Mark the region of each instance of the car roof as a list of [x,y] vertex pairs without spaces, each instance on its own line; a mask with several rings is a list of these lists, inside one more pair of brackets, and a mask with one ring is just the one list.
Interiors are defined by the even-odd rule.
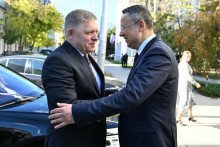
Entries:
[[48,57],[43,55],[38,54],[34,54],[32,55],[16,55],[6,56],[0,57],[0,59],[7,58],[25,58],[38,59],[44,59],[44,60]]

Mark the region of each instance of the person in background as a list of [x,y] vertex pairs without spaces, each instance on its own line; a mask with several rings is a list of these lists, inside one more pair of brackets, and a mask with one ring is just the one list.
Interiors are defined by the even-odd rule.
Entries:
[[124,55],[122,53],[121,60],[121,64],[123,68],[124,66]]
[[194,122],[198,121],[196,120],[195,120],[192,114],[192,106],[195,105],[195,101],[193,100],[192,85],[192,84],[199,88],[202,86],[194,80],[193,77],[193,71],[189,64],[188,63],[190,62],[191,58],[191,52],[189,51],[184,51],[181,58],[180,57],[180,62],[178,66],[179,72],[179,78],[178,91],[179,99],[178,114],[177,123],[184,126],[185,125],[182,121],[182,115],[186,107],[187,111],[189,108],[189,116],[188,120]]
[[125,53],[124,58],[124,67],[127,68],[128,55],[129,54]]
[[87,102],[73,105],[61,103],[56,104],[60,107],[49,112],[52,114],[48,117],[51,119],[52,124],[56,124],[55,129],[61,129],[69,124],[75,124],[80,127],[105,117],[120,113],[118,130],[120,146],[123,147],[177,147],[176,109],[176,104],[178,80],[178,65],[174,54],[171,48],[162,41],[161,38],[155,35],[153,29],[153,20],[149,10],[145,7],[141,5],[134,5],[126,8],[122,11],[121,28],[120,36],[124,37],[128,47],[132,48],[137,50],[139,56],[129,74],[125,88],[111,95],[92,102]]
[[[71,12],[66,16],[64,26],[65,42],[50,54],[45,61],[43,68],[42,77],[43,86],[44,86],[48,101],[49,111],[57,107],[57,103],[64,103],[75,104],[83,102],[90,101],[103,97],[105,93],[105,85],[104,76],[100,68],[89,54],[90,53],[95,51],[95,46],[98,40],[98,26],[96,20],[97,20],[96,16],[88,11],[79,9]],[[50,147],[104,147],[106,143],[106,119],[103,117],[98,120],[80,127],[75,124],[68,125],[60,129],[54,129],[54,125],[50,123],[47,130],[47,135],[45,141],[45,146]]]

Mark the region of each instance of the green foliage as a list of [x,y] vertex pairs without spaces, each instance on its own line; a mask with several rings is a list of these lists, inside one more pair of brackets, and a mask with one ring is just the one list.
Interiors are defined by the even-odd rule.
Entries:
[[108,61],[115,64],[121,64],[121,62],[108,59],[105,59]]
[[161,35],[162,40],[174,50],[174,52],[176,52],[175,49],[177,48],[173,43],[173,41],[174,37],[169,34],[174,30],[173,26],[167,26],[167,24],[166,23],[173,20],[174,18],[174,16],[166,13],[162,14],[164,15],[157,15],[157,18],[155,23],[154,24],[154,30],[155,34],[159,35],[160,37]]
[[0,34],[0,35],[3,40],[4,38],[4,42],[10,45],[11,44],[15,43],[20,37],[20,36],[16,31],[15,29],[11,28],[6,25],[4,26],[3,27],[3,31],[5,32]]
[[51,40],[48,35],[50,34],[48,32],[48,34],[44,32],[40,33],[42,34],[38,34],[38,38],[37,36],[35,45],[39,47],[49,47],[54,45],[55,44],[54,40]]
[[175,39],[174,44],[183,51],[184,50],[188,50],[192,52],[192,59],[191,61],[193,65],[198,67],[199,68],[207,69],[211,68],[218,69],[219,62],[220,56],[220,32],[219,34],[220,26],[219,4],[219,1],[217,1],[211,0],[213,1],[205,2],[203,6],[202,4],[201,10],[196,13],[192,14],[188,20],[186,21],[184,26],[181,26],[181,29],[175,31],[171,34]]
[[[61,15],[53,5],[49,4],[44,5],[46,4],[41,3],[37,0],[4,0],[8,3],[8,7],[6,15],[6,24],[7,28],[11,28],[13,30],[21,37],[22,37],[22,44],[20,41],[20,45],[25,43],[26,45],[30,45],[32,50],[32,48],[36,44],[44,46],[48,45],[49,43],[51,46],[53,41],[48,41],[50,40],[48,36],[51,32],[55,32],[61,28],[63,23],[63,19]],[[11,35],[7,32],[5,32],[4,36],[8,36]],[[21,50],[24,47],[20,46]],[[48,40],[46,41],[41,42],[43,41],[42,40]]]
[[220,98],[220,84],[214,84],[208,83],[208,85],[206,88],[205,84],[206,86],[205,82],[198,82],[201,84],[201,88],[196,88],[194,85],[194,90],[195,90],[202,94],[203,95],[213,98]]

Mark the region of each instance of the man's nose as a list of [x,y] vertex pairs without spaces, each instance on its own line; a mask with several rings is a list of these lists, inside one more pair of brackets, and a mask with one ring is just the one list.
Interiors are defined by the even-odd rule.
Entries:
[[98,36],[97,32],[96,34],[95,32],[92,38],[92,39],[97,40],[99,39]]
[[120,31],[120,35],[119,33],[120,37],[122,37],[124,36],[124,32],[122,31]]

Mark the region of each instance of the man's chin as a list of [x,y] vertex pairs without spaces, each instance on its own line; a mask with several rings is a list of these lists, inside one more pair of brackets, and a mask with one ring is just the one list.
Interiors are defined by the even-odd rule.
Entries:
[[133,47],[132,44],[127,44],[127,45],[129,48],[137,50],[134,45]]
[[130,49],[131,47],[132,49],[131,44],[128,44],[127,45]]
[[95,52],[95,49],[91,49],[90,48],[89,53],[94,52]]

